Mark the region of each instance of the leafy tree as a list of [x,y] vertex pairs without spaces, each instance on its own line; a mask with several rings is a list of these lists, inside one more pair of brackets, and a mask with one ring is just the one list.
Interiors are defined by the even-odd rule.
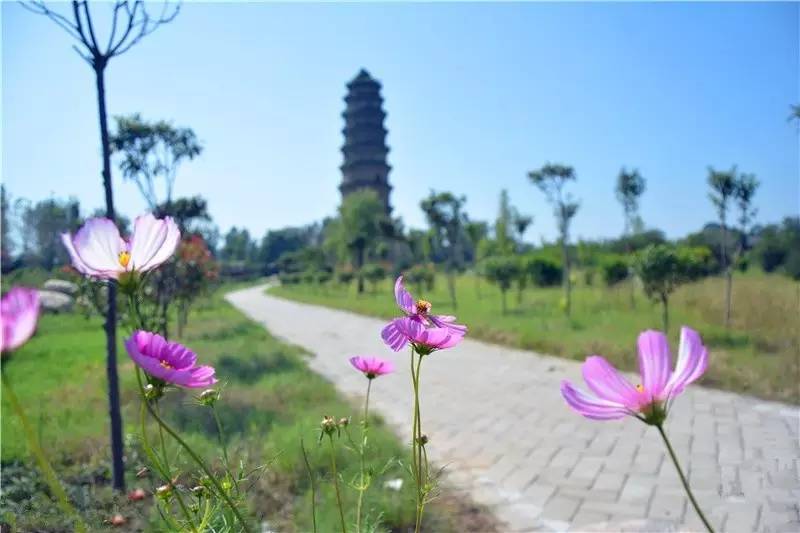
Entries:
[[[155,216],[162,218],[166,216],[172,217],[178,226],[182,234],[198,233],[205,228],[206,224],[211,222],[211,216],[209,212],[206,199],[199,195],[189,197],[185,197],[163,202],[155,207],[154,212]],[[207,247],[207,242],[203,245]]]
[[34,238],[33,256],[37,264],[48,271],[58,264],[68,263],[69,257],[61,241],[60,235],[64,232],[75,232],[80,226],[81,222],[79,201],[73,199],[61,201],[51,198],[37,203],[27,208],[23,215],[23,223],[33,232]]
[[489,281],[496,284],[501,292],[501,302],[503,315],[507,313],[507,306],[506,293],[511,286],[515,278],[518,276],[519,264],[517,257],[513,256],[493,256],[485,259],[483,269],[485,275]]
[[763,270],[767,272],[773,272],[783,269],[786,273],[791,275],[790,269],[786,266],[794,250],[800,250],[800,217],[786,217],[781,224],[770,224],[755,232],[756,243],[753,250],[753,254]]
[[671,294],[684,279],[683,270],[680,259],[673,246],[667,245],[652,245],[634,255],[634,270],[642,282],[645,293],[650,298],[661,303],[662,307],[662,326],[665,333],[669,331],[669,298]]
[[339,209],[338,231],[334,232],[334,237],[346,254],[352,261],[357,277],[357,287],[358,293],[364,293],[364,277],[362,268],[366,263],[368,252],[376,247],[381,238],[386,236],[390,231],[391,222],[385,213],[382,202],[374,191],[366,189],[352,192],[344,198]]
[[220,252],[221,259],[228,261],[234,261],[247,262],[250,258],[254,245],[252,241],[248,230],[245,228],[240,229],[234,226],[225,234],[223,247]]
[[4,184],[0,184],[0,230],[2,233],[0,236],[0,263],[3,268],[3,272],[6,272],[11,259],[11,248],[9,220],[8,214],[9,212],[9,201],[7,195],[6,189]]
[[[624,228],[623,235],[628,238],[637,233],[636,229],[642,226],[641,219],[639,213],[639,198],[644,192],[647,184],[636,168],[629,172],[623,167],[620,171],[617,179],[616,194],[618,200],[622,206],[624,218]],[[630,302],[631,308],[635,308],[635,288],[633,282],[630,285]],[[632,251],[630,247],[630,240],[627,240],[628,246],[626,253],[630,254]],[[610,281],[606,276],[606,284]],[[613,283],[620,281],[615,279]],[[604,272],[609,273],[608,269]],[[621,273],[616,271],[615,274]]]
[[[109,38],[105,45],[96,38],[100,33],[95,31],[94,20],[87,0],[72,0],[70,13],[64,15],[52,10],[40,0],[22,2],[23,7],[37,14],[46,16],[78,42],[73,47],[83,60],[87,62],[95,74],[102,155],[102,178],[105,196],[106,215],[111,221],[115,219],[110,159],[111,155],[106,105],[105,70],[111,59],[124,53],[160,26],[173,20],[178,14],[179,4],[171,8],[165,1],[160,16],[151,16],[142,0],[116,0],[108,4],[111,10]],[[118,377],[116,365],[116,286],[111,284],[108,289],[105,327],[106,337],[106,362],[111,434],[113,488],[123,492],[125,487],[123,457],[122,422],[120,409]]]
[[529,172],[528,176],[532,183],[544,193],[549,203],[553,206],[559,232],[559,239],[562,250],[562,258],[564,273],[563,279],[565,298],[565,314],[570,317],[571,309],[571,280],[570,276],[571,266],[569,251],[569,230],[571,222],[578,210],[579,204],[569,194],[564,191],[564,187],[571,181],[575,181],[576,177],[572,167],[559,164],[546,163],[541,169]]
[[271,274],[276,272],[275,262],[285,253],[299,250],[305,247],[314,245],[317,238],[322,228],[317,223],[312,225],[300,227],[289,227],[276,230],[269,230],[263,237],[258,248],[258,262],[262,267],[264,274]]
[[517,239],[517,247],[518,251],[522,251],[524,235],[527,230],[533,223],[533,216],[523,215],[515,210],[512,221],[513,221],[512,227],[513,225]]
[[408,234],[407,240],[411,253],[413,263],[418,264],[427,262],[432,259],[432,252],[433,246],[432,239],[432,235],[430,231],[411,229]]
[[[125,117],[116,117],[117,132],[111,137],[111,147],[113,152],[121,155],[120,167],[123,176],[136,184],[151,210],[156,210],[159,205],[159,195],[156,189],[156,183],[160,178],[164,183],[163,209],[170,211],[174,184],[178,168],[184,160],[191,160],[203,151],[193,131],[189,128],[177,128],[165,121],[145,122],[138,113]],[[197,197],[203,205],[193,205],[187,200],[183,208],[196,207],[205,210],[205,201]]]
[[[481,243],[487,239],[489,231],[488,224],[482,221],[468,221],[465,226],[465,231],[469,239],[471,246],[471,258],[473,265],[478,266],[486,256],[485,251],[485,246]],[[481,297],[480,281],[481,275],[475,275],[475,286],[477,297]]]
[[507,190],[503,189],[501,192],[498,213],[495,223],[494,231],[495,233],[495,240],[497,244],[497,249],[503,251],[503,253],[511,253],[513,250],[513,227],[514,209],[510,204]]
[[449,294],[453,308],[457,308],[457,303],[455,287],[455,275],[457,271],[463,264],[466,217],[462,210],[463,206],[466,201],[465,197],[457,197],[449,192],[436,193],[431,191],[430,195],[421,202],[421,207],[426,216],[437,245],[444,252]]

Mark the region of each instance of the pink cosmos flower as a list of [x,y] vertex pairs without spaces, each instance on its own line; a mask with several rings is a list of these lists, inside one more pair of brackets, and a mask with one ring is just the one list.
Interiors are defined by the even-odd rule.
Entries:
[[455,324],[456,317],[449,315],[433,315],[429,314],[432,306],[431,303],[425,300],[415,300],[412,296],[404,287],[402,275],[397,278],[394,291],[397,304],[400,309],[409,317],[427,326],[431,325],[438,327],[450,329],[462,335],[466,334],[467,330],[467,326],[459,324]]
[[217,382],[214,368],[210,366],[196,366],[196,354],[179,343],[168,342],[160,335],[138,329],[125,343],[126,350],[133,361],[151,376],[168,383],[188,388],[202,388],[210,386]]
[[385,360],[375,357],[368,357],[354,356],[349,359],[350,364],[356,369],[363,373],[368,379],[374,379],[375,377],[391,373],[394,371],[394,364],[390,361]]
[[136,218],[132,234],[129,240],[123,239],[113,221],[106,218],[90,218],[73,237],[67,233],[62,234],[62,240],[70,255],[73,265],[78,271],[87,276],[104,279],[118,279],[121,274],[132,271],[143,272],[153,269],[168,260],[173,254],[180,241],[180,231],[170,216],[159,220],[149,213]]
[[640,333],[638,340],[638,355],[641,384],[633,385],[601,356],[589,356],[582,367],[583,378],[594,396],[586,394],[577,389],[568,381],[562,381],[561,392],[570,407],[587,418],[600,420],[621,418],[627,415],[634,416],[650,424],[659,425],[665,418],[671,402],[686,386],[699,378],[706,371],[708,360],[708,351],[697,332],[687,327],[682,327],[677,361],[674,371],[670,371],[671,358],[669,345],[665,333],[650,330]]
[[403,286],[403,276],[398,276],[395,285],[395,299],[399,308],[404,312],[405,317],[392,320],[382,331],[381,335],[385,343],[395,351],[401,350],[409,341],[419,346],[428,346],[429,351],[453,346],[459,342],[468,331],[465,325],[455,323],[456,317],[448,315],[430,315],[431,303],[424,300],[415,300]]
[[425,327],[420,321],[410,317],[403,317],[391,321],[382,331],[381,335],[385,343],[395,351],[400,351],[409,341],[413,345],[417,352],[424,355],[428,354],[436,350],[449,348],[455,346],[463,339],[464,333],[454,329],[443,327]]
[[34,289],[22,287],[17,287],[10,290],[0,301],[0,317],[2,324],[1,352],[4,354],[14,350],[26,342],[33,334],[37,325],[40,307],[38,292]]

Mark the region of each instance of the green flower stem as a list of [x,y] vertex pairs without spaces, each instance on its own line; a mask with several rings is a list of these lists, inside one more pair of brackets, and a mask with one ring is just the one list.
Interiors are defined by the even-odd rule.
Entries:
[[312,494],[312,501],[311,503],[312,513],[313,533],[317,533],[316,512],[316,485],[314,477],[303,441],[301,438],[300,444],[301,450],[308,475]]
[[343,508],[339,486],[338,476],[336,464],[335,449],[333,441],[333,436],[329,434],[331,466],[337,503],[341,524],[342,533],[346,533],[346,525],[344,517]]
[[217,429],[219,442],[222,449],[225,468],[227,472],[230,476],[236,490],[237,495],[239,495],[239,486],[237,476],[235,476],[230,467],[229,457],[225,440],[224,432],[220,417],[217,412],[215,405],[210,405],[210,406]]
[[[158,472],[161,478],[168,484],[172,485],[172,479],[167,457],[166,452],[166,447],[164,443],[163,433],[159,427],[162,448],[164,455],[164,464],[161,463],[151,446],[147,435],[146,424],[146,415],[147,401],[144,394],[143,384],[140,370],[137,366],[136,374],[141,396],[140,421],[142,436],[142,443],[144,451],[151,463]],[[187,521],[194,531],[198,530],[194,526],[192,518],[179,493],[176,491],[180,507]],[[161,513],[166,522],[176,528],[180,529],[169,516],[168,509],[164,508],[168,515]]]
[[70,502],[65,491],[45,455],[36,437],[32,427],[4,371],[0,370],[4,394],[16,414],[19,418],[30,450],[52,493],[56,498],[63,512],[74,519],[76,531],[82,533],[86,532],[86,526],[80,516]]
[[422,355],[418,354],[416,365],[414,363],[415,350],[412,344],[411,365],[412,380],[414,391],[414,404],[412,440],[412,462],[414,465],[415,477],[417,486],[415,532],[418,533],[421,529],[423,510],[424,512],[428,471],[427,462],[427,457],[422,441],[421,418],[421,413],[419,396],[420,382],[420,374]]
[[361,529],[361,521],[363,497],[368,485],[366,485],[365,456],[368,439],[368,423],[369,403],[371,386],[373,379],[368,377],[368,383],[365,400],[364,409],[364,415],[362,423],[362,442],[359,449],[360,469],[359,489],[357,503],[356,532],[360,533]]
[[[162,426],[159,426],[159,435],[163,457],[164,457],[164,467],[167,475],[166,482],[170,487],[173,487],[172,474],[168,456],[168,451],[164,437]],[[179,490],[174,486],[174,492],[179,505],[192,531],[197,531],[190,513],[184,502]],[[158,405],[156,400],[155,410],[158,411]]]
[[[156,421],[172,438],[176,440],[208,477],[218,493],[231,510],[246,532],[250,532],[249,527],[245,521],[234,503],[215,477],[193,449],[158,415],[150,404],[146,399],[141,380],[139,380],[140,390],[146,407],[149,413]],[[137,376],[140,371],[137,366]]]
[[691,490],[687,480],[679,464],[678,460],[669,440],[666,435],[661,424],[656,425],[656,426],[666,446],[670,456],[689,499],[698,515],[709,533],[714,533],[714,530],[702,511]]

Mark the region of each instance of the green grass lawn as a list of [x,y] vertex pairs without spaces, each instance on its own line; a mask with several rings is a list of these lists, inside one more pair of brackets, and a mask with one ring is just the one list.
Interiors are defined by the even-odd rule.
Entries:
[[[359,406],[352,405],[338,395],[332,385],[307,369],[304,352],[280,342],[232,308],[218,294],[192,314],[183,342],[196,351],[201,361],[215,365],[224,392],[219,406],[233,456],[251,466],[268,465],[248,495],[250,515],[282,531],[310,531],[310,487],[298,445],[302,437],[311,453],[312,468],[321,477],[318,498],[319,531],[335,531],[338,523],[329,476],[326,449],[317,446],[318,424],[325,413],[340,417],[357,415]],[[36,336],[13,356],[4,369],[38,431],[45,448],[74,501],[89,522],[91,531],[103,528],[102,521],[118,511],[130,520],[124,530],[159,530],[149,500],[132,504],[110,490],[103,339],[99,319],[68,314],[42,317]],[[3,521],[16,522],[19,531],[68,531],[63,518],[58,515],[28,457],[18,421],[5,402],[2,406],[2,437],[3,492],[0,507]],[[381,530],[399,530],[413,523],[413,503],[407,471],[395,460],[375,479],[366,499],[373,520],[380,516]],[[220,463],[215,426],[208,410],[193,403],[191,393],[171,391],[161,410],[218,468]],[[132,363],[120,345],[119,362],[127,447],[126,466],[129,488],[142,487],[150,494],[158,480],[137,479],[134,474],[147,462],[138,454],[138,400]],[[389,458],[405,459],[405,450],[377,417],[371,429],[372,455],[367,459],[374,470],[381,470]],[[438,531],[463,530],[452,501],[433,507],[428,526]],[[338,459],[344,482],[349,482],[357,474],[357,457],[341,448]],[[384,488],[384,480],[404,478],[401,492]],[[347,508],[352,509],[355,492],[346,488]],[[194,469],[184,461],[186,481]],[[380,382],[372,391],[380,395]]]
[[[502,315],[500,290],[470,274],[457,278],[457,310],[451,306],[444,277],[437,277],[433,290],[412,286],[407,287],[415,297],[432,301],[434,314],[457,314],[459,321],[468,325],[471,337],[511,346],[531,349],[580,361],[590,354],[602,354],[622,369],[636,369],[635,339],[640,331],[648,328],[661,329],[661,309],[637,291],[634,309],[630,304],[630,286],[624,284],[610,288],[582,283],[574,289],[572,318],[567,319],[561,309],[562,289],[529,287],[522,292],[520,302],[516,288],[508,292],[508,312]],[[704,385],[800,404],[797,387],[800,342],[799,285],[782,276],[751,272],[734,276],[733,323],[729,332],[723,326],[723,279],[710,278],[682,286],[672,297],[670,307],[670,336],[676,350],[679,325],[688,325],[700,331],[711,350],[710,368],[702,381]],[[356,294],[355,283],[347,287],[334,284],[327,286],[294,285],[278,286],[267,289],[274,295],[387,318],[397,315],[392,289],[393,281],[385,280],[363,294]]]

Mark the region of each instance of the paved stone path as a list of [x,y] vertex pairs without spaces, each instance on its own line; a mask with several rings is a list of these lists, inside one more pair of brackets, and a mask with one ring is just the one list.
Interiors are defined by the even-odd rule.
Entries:
[[[422,411],[424,432],[430,436],[429,453],[437,465],[446,466],[448,484],[489,507],[505,525],[504,531],[702,531],[702,525],[687,502],[657,431],[632,419],[596,423],[570,412],[562,400],[557,386],[564,377],[580,383],[579,363],[465,339],[458,347],[426,357],[422,371]],[[696,494],[718,532],[800,531],[800,446],[798,440],[799,409],[791,406],[692,386],[676,402],[666,427]],[[392,354],[378,337],[383,321],[346,312],[292,302],[266,295],[262,286],[229,293],[230,302],[278,336],[313,353],[313,369],[334,383],[342,392],[360,398],[364,393],[365,379],[351,369],[346,358],[358,354],[394,357],[399,371],[373,383],[372,405],[404,439],[410,439],[411,405],[408,353]]]

